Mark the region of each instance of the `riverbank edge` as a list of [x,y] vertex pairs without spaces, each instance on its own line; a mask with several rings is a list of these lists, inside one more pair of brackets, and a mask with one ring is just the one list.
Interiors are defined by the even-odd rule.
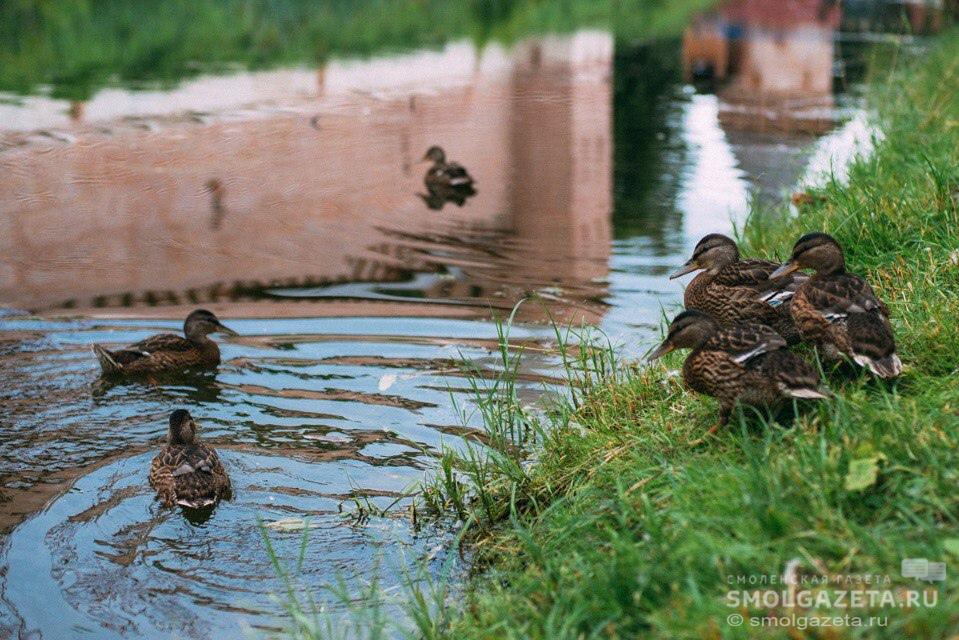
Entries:
[[[473,638],[649,637],[654,638],[796,637],[802,616],[847,616],[829,637],[947,637],[959,633],[959,591],[954,571],[945,581],[925,583],[901,576],[901,560],[915,557],[959,567],[959,394],[955,356],[959,342],[959,188],[959,39],[954,31],[874,84],[869,97],[883,135],[870,156],[852,162],[847,185],[831,180],[792,216],[785,208],[752,216],[742,233],[743,254],[784,258],[801,233],[818,229],[834,235],[845,248],[849,269],[865,276],[889,305],[906,372],[896,383],[827,371],[834,399],[800,408],[800,416],[784,425],[745,412],[723,433],[699,447],[688,446],[715,420],[716,403],[685,391],[668,371],[681,365],[682,355],[669,356],[663,366],[643,368],[606,354],[566,405],[556,408],[541,429],[533,466],[509,465],[509,447],[494,448],[493,460],[478,472],[475,460],[454,459],[475,498],[466,514],[469,542],[479,567],[461,600],[462,613],[435,629],[440,637]],[[756,589],[782,591],[781,577],[789,566],[802,577],[859,576],[861,588],[920,591],[936,600],[931,606],[804,609],[738,606],[734,593]],[[752,626],[758,616],[793,616],[792,626]],[[854,628],[848,616],[885,619]],[[833,593],[842,587],[834,582],[808,588]],[[509,421],[531,420],[515,410]]]

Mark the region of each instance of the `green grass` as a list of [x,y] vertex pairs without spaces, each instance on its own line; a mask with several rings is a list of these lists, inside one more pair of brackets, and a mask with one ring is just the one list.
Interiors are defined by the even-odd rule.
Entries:
[[[897,70],[870,95],[883,136],[871,157],[853,162],[847,185],[832,181],[818,192],[823,199],[792,217],[783,211],[754,216],[742,232],[744,250],[750,255],[787,256],[796,237],[809,230],[827,230],[844,246],[849,267],[867,278],[890,307],[905,372],[896,383],[831,374],[826,378],[836,397],[802,409],[799,417],[783,426],[754,411],[742,411],[725,432],[697,448],[688,446],[716,419],[717,403],[686,391],[661,365],[647,369],[616,361],[614,353],[603,345],[568,354],[571,396],[539,419],[520,408],[507,382],[479,397],[494,446],[445,459],[447,473],[426,489],[440,509],[452,491],[478,566],[458,614],[433,635],[448,638],[666,638],[815,637],[948,638],[959,634],[959,358],[959,38],[944,37],[934,49]],[[730,586],[730,576],[781,576],[789,562],[798,561],[801,575],[888,575],[880,589],[926,589],[938,599],[934,607],[817,610],[818,615],[886,616],[886,625],[815,632],[728,625],[727,615],[803,614],[797,610],[729,606],[728,591],[782,586]],[[948,563],[948,580],[928,586],[900,575],[900,560],[918,557]],[[512,439],[510,433],[532,434],[534,466],[522,463],[531,451],[531,438]],[[682,355],[666,358],[670,369],[680,365]]]
[[610,29],[623,39],[645,39],[679,32],[693,11],[714,4],[715,0],[531,0],[152,0],[6,0],[0,3],[0,91],[30,93],[47,85],[54,96],[78,100],[88,99],[98,88],[115,83],[172,83],[200,72],[241,66],[254,69],[297,64],[314,65],[335,56],[352,56],[441,45],[452,39],[469,38],[480,45],[491,40],[508,43],[530,35],[592,27]]

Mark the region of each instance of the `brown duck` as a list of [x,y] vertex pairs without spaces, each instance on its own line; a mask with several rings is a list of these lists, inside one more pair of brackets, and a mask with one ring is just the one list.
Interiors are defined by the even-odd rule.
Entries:
[[902,372],[902,364],[898,355],[886,305],[877,298],[869,284],[862,277],[846,272],[843,252],[837,241],[825,233],[815,232],[802,236],[795,244],[790,259],[771,275],[772,280],[781,278],[807,267],[816,273],[798,288],[791,304],[791,313],[803,339],[815,345],[824,359],[835,362],[843,354],[881,378],[894,378]]
[[214,366],[220,363],[220,352],[217,344],[207,337],[211,333],[220,333],[236,336],[236,332],[224,326],[212,312],[203,309],[192,312],[186,319],[184,325],[184,337],[172,334],[158,334],[118,350],[111,351],[98,344],[94,344],[92,348],[99,361],[104,375],[130,375],[175,370],[191,367]]
[[652,361],[676,349],[692,349],[683,366],[682,373],[686,387],[715,398],[720,402],[720,419],[707,433],[713,433],[728,422],[736,402],[761,406],[772,405],[787,398],[824,398],[827,394],[820,389],[820,378],[815,368],[803,359],[787,350],[786,340],[770,327],[761,324],[739,325],[723,328],[717,320],[702,312],[691,310],[678,314],[670,325],[667,337],[648,359]]
[[791,344],[799,341],[800,335],[790,315],[790,303],[797,286],[808,277],[803,274],[773,282],[768,277],[779,267],[779,263],[762,260],[741,260],[737,244],[730,238],[721,234],[708,234],[697,243],[692,256],[680,269],[670,275],[670,280],[697,270],[702,270],[687,286],[684,293],[684,307],[707,313],[724,325],[758,322],[772,327]]
[[213,448],[196,440],[197,425],[186,410],[179,409],[170,414],[169,423],[168,442],[152,461],[149,478],[150,486],[157,491],[158,497],[168,508],[177,504],[193,508],[198,508],[213,505],[220,497],[228,497],[231,490],[231,484],[226,471]]

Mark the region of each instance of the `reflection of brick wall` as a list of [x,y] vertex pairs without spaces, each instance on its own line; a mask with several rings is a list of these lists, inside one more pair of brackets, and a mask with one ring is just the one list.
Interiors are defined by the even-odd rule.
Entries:
[[746,25],[753,28],[793,29],[805,25],[815,25],[835,30],[839,25],[841,14],[840,2],[836,0],[732,0],[721,5],[719,12],[727,23]]
[[829,111],[833,104],[832,90],[834,49],[833,34],[839,22],[839,6],[833,2],[789,0],[782,2],[768,2],[757,0],[735,0],[722,5],[719,11],[699,17],[685,33],[683,45],[684,67],[687,79],[697,76],[711,77],[720,83],[718,92],[722,100],[720,115],[723,125],[738,129],[763,130],[771,128],[790,131],[821,132],[833,126]]
[[831,31],[816,26],[804,26],[788,31],[750,30],[736,43],[733,69],[730,80],[718,91],[721,99],[720,118],[723,126],[744,130],[761,131],[771,129],[794,132],[817,133],[828,131],[834,124],[832,113],[834,98],[832,89],[834,48]]
[[611,74],[612,42],[608,35],[587,33],[568,39],[548,38],[537,44],[519,48],[513,79],[513,122],[510,147],[516,179],[511,187],[513,226],[518,236],[528,242],[533,258],[527,268],[539,275],[559,281],[588,281],[606,274],[611,233],[610,220],[612,209],[612,103]]
[[736,90],[745,94],[810,95],[826,95],[832,92],[832,67],[834,52],[832,33],[815,27],[800,27],[786,32],[752,31],[740,42],[740,50],[732,84]]
[[[450,47],[447,64],[437,65],[436,54],[412,55],[402,60],[342,64],[322,74],[324,98],[296,93],[253,108],[228,110],[199,118],[173,114],[154,117],[149,127],[119,119],[72,125],[67,139],[25,134],[0,154],[0,301],[33,308],[75,299],[84,306],[97,295],[130,292],[141,301],[148,291],[201,291],[214,283],[301,283],[402,277],[411,265],[376,229],[428,230],[440,224],[515,228],[522,241],[550,252],[605,255],[609,238],[610,179],[611,40],[605,35],[581,34],[543,42],[544,68],[513,71],[515,64],[525,64],[533,43],[519,44],[515,59],[494,45],[477,58],[471,47]],[[479,194],[462,209],[428,210],[416,196],[426,166],[414,164],[430,144],[443,144],[451,157],[467,164],[477,181]],[[557,113],[529,119],[522,114],[529,94],[563,95]],[[542,147],[513,158],[522,135],[546,141]],[[382,75],[399,64],[408,75],[392,88]],[[363,90],[349,90],[351,76]],[[528,175],[543,170],[534,184]],[[451,77],[437,75],[450,68]]]

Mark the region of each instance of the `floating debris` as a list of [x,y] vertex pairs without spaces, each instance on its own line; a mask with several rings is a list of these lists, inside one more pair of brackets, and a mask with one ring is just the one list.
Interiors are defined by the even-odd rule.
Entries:
[[275,531],[287,532],[318,528],[320,524],[301,518],[287,518],[265,523],[264,526]]

